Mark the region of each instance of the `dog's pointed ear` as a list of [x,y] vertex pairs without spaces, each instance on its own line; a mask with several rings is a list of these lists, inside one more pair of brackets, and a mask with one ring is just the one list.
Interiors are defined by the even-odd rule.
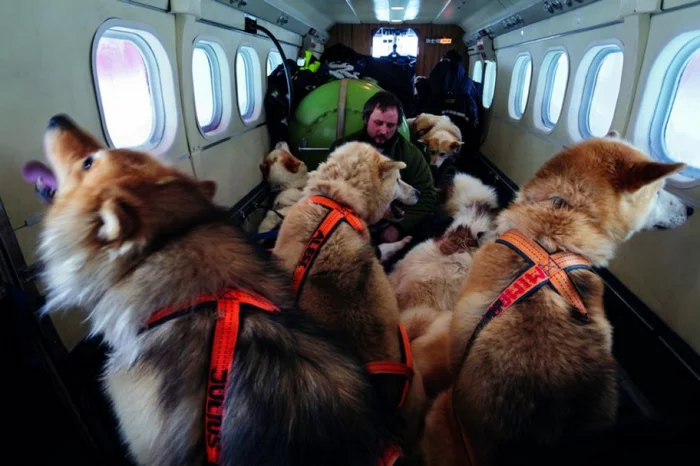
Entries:
[[284,156],[283,161],[283,163],[286,169],[290,172],[296,174],[298,171],[301,164],[301,161],[295,157],[290,154],[289,156]]
[[216,193],[217,189],[217,185],[215,181],[211,180],[204,180],[202,181],[198,181],[197,184],[200,190],[208,199],[212,200]]
[[658,180],[679,172],[686,168],[686,163],[674,163],[670,164],[651,161],[644,161],[632,164],[631,166],[619,167],[617,171],[618,177],[618,187],[625,191],[634,192],[645,186],[650,184]]
[[270,168],[269,164],[265,161],[264,161],[259,164],[259,167],[262,174],[264,180],[267,180],[269,176]]
[[113,197],[104,201],[98,213],[101,223],[97,233],[98,238],[106,242],[125,241],[133,237],[138,229],[139,220],[136,208],[126,197]]
[[286,141],[279,141],[275,146],[275,150],[283,150],[291,153],[290,149]]
[[383,179],[387,177],[396,170],[402,170],[408,166],[403,162],[387,159],[382,161],[380,165],[380,175]]

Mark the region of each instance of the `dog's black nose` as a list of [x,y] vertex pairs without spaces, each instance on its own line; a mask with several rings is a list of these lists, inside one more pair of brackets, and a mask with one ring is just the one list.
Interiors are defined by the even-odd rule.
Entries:
[[59,114],[54,116],[49,119],[47,127],[51,129],[54,128],[68,128],[74,126],[73,122],[67,115],[63,114]]
[[688,206],[686,206],[687,217],[693,216],[694,210],[692,207]]
[[415,188],[414,189],[416,196],[420,197],[421,193],[421,191],[419,189]]

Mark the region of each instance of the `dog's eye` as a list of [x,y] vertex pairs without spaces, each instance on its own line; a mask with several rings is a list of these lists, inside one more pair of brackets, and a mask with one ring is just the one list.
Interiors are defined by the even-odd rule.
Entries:
[[486,233],[486,232],[481,231],[483,232],[478,232],[477,235],[477,239],[481,240],[483,238]]
[[93,156],[90,156],[86,158],[83,164],[83,169],[85,170],[89,170],[91,167],[94,161]]

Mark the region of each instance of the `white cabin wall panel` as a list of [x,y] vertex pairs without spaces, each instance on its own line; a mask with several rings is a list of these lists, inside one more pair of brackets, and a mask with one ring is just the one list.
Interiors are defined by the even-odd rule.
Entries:
[[[241,11],[211,0],[202,0],[201,11],[203,20],[238,29],[244,32],[245,24],[245,13]],[[269,30],[280,42],[287,42],[301,47],[302,39],[300,35],[263,20],[258,20],[258,23]],[[257,33],[262,37],[268,37],[261,33]]]
[[266,126],[261,126],[250,130],[235,138],[235,144],[220,144],[192,156],[195,169],[198,179],[214,180],[217,184],[217,190],[214,201],[219,204],[226,206],[230,206],[240,199],[262,181],[262,175],[259,168],[260,163],[267,152],[266,148],[269,147],[269,138]]

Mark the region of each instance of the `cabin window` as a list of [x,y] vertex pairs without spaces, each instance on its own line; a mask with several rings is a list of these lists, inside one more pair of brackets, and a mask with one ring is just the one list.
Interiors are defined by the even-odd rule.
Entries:
[[281,55],[278,51],[272,50],[268,53],[267,64],[267,76],[269,76],[278,66],[282,64],[282,60]]
[[93,45],[93,72],[105,135],[111,147],[150,149],[159,144],[163,137],[165,126],[165,114],[159,63],[152,47],[155,37],[141,30],[123,27],[108,27],[96,36],[96,45]]
[[472,80],[478,83],[481,83],[483,78],[483,62],[480,60],[475,60],[473,69],[472,74]]
[[487,109],[491,107],[493,101],[495,89],[496,79],[496,70],[497,72],[496,62],[488,60],[485,62],[484,77],[484,87],[482,100],[483,106]]
[[579,131],[584,138],[595,137],[602,137],[610,130],[620,89],[623,66],[623,53],[618,45],[603,46],[597,52],[593,58],[587,72],[584,84],[579,116]]
[[256,119],[260,113],[260,101],[261,87],[260,64],[257,54],[253,48],[248,46],[244,46],[239,48],[236,59],[236,83],[237,97],[239,112],[244,123],[248,124]]
[[521,119],[526,109],[528,100],[532,75],[532,60],[529,54],[519,55],[514,64],[509,96],[509,113],[511,117],[518,120]]
[[195,109],[198,124],[202,133],[209,133],[218,128],[222,120],[223,110],[222,87],[222,73],[218,55],[215,51],[216,44],[200,41],[194,45],[192,66]]
[[543,70],[546,65],[545,78],[546,79],[542,103],[542,122],[545,127],[552,130],[556,125],[560,117],[566,92],[569,72],[569,63],[567,53],[563,51],[555,51],[547,54],[543,62]]
[[700,178],[700,132],[698,126],[698,116],[700,112],[700,37],[696,37],[680,49],[672,61],[666,72],[652,123],[650,135],[651,150],[655,157],[666,162],[682,162],[688,164],[688,168],[682,174],[695,178]]
[[396,46],[395,52],[399,55],[416,57],[418,54],[418,37],[414,29],[410,28],[379,28],[374,33],[372,37],[371,55],[376,58],[388,56],[394,52],[394,46]]

